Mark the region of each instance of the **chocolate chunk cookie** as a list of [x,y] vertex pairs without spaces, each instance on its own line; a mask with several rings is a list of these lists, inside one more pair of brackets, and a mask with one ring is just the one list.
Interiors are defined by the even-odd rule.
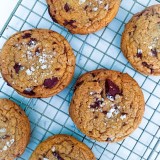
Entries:
[[125,30],[122,36],[122,40],[121,45],[122,51],[133,67],[140,72],[146,75],[160,75],[160,4],[158,5],[154,5],[145,9],[142,12],[135,14],[125,27]]
[[65,39],[65,38],[58,34],[50,30],[36,29],[32,29],[34,30],[29,30],[18,33],[14,35],[7,41],[2,49],[0,57],[0,66],[1,72],[3,77],[9,85],[13,87],[17,92],[24,96],[29,97],[49,97],[54,95],[63,90],[70,82],[74,73],[75,63],[75,57],[71,48],[69,44]]
[[13,102],[9,100],[5,99],[0,99],[0,159],[3,160],[12,160],[15,158],[20,156],[24,151],[26,147],[29,142],[30,136],[30,124],[28,119],[23,110],[17,105]]
[[76,125],[83,133],[92,138],[98,141],[114,142],[121,141],[133,132],[137,128],[141,121],[144,113],[144,97],[142,92],[136,81],[131,77],[127,74],[122,73],[115,71],[107,70],[103,69],[99,69],[85,74],[80,77],[77,81],[72,101],[70,107],[69,112],[72,119]]
[[77,34],[86,34],[90,33],[95,32],[106,26],[109,22],[110,23],[117,13],[120,5],[121,0],[69,0],[71,1],[65,0],[47,0],[49,12],[54,22],[56,22],[65,27],[72,33]]
[[30,159],[31,160],[96,160],[91,150],[84,144],[80,142],[74,138],[70,136],[66,135],[56,135],[49,138],[45,141],[40,144],[33,153]]

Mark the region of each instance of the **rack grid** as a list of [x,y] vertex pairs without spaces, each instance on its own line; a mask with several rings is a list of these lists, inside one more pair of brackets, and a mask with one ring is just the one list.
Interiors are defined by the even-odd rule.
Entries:
[[[19,104],[26,113],[30,120],[31,124],[31,140],[25,152],[18,160],[28,160],[31,154],[39,143],[48,137],[55,134],[68,134],[87,144],[92,150],[98,160],[160,160],[160,83],[160,77],[145,76],[135,71],[124,57],[120,49],[120,42],[125,23],[132,17],[132,15],[148,6],[154,4],[158,4],[158,1],[152,0],[122,0],[121,6],[115,19],[105,28],[95,33],[88,35],[73,35],[64,28],[53,22],[49,16],[45,0],[16,0],[17,3],[9,18],[0,32],[0,49],[7,39],[13,34],[19,31],[34,28],[45,28],[53,30],[64,36],[70,43],[76,56],[76,68],[74,77],[70,85],[63,91],[54,97],[43,99],[29,99],[21,96],[6,84],[0,75],[0,98],[8,98]],[[138,82],[142,89],[145,97],[146,104],[145,113],[142,122],[137,130],[127,138],[121,142],[112,144],[104,143],[100,143],[90,139],[79,131],[69,117],[68,110],[73,91],[73,87],[77,78],[82,74],[93,69],[105,68],[128,73],[130,75]]]

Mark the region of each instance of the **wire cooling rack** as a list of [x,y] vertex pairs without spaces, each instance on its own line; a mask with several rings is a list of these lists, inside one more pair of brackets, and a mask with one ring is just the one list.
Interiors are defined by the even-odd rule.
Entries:
[[[30,142],[25,152],[18,160],[28,160],[32,152],[41,141],[52,135],[62,133],[71,135],[87,144],[93,151],[97,159],[102,160],[160,160],[160,84],[160,77],[145,76],[135,71],[124,57],[120,49],[120,45],[121,35],[124,29],[124,24],[131,18],[133,14],[143,9],[147,6],[159,3],[153,0],[122,0],[121,6],[115,19],[105,28],[93,34],[87,35],[72,35],[65,29],[57,24],[53,23],[48,14],[47,7],[45,0],[12,0],[16,1],[16,5],[12,13],[3,27],[0,32],[0,49],[8,37],[18,31],[34,28],[47,28],[56,31],[65,37],[70,43],[73,49],[77,59],[75,75],[71,83],[64,91],[53,97],[45,99],[30,99],[22,97],[5,83],[0,76],[0,98],[10,98],[21,106],[25,111],[30,120],[32,129]],[[78,130],[70,118],[68,112],[69,105],[72,94],[72,89],[77,78],[83,73],[98,68],[106,68],[128,73],[137,81],[143,90],[144,96],[145,96],[146,106],[144,117],[140,126],[136,131],[122,142],[113,144],[101,143],[94,141],[87,137]]]

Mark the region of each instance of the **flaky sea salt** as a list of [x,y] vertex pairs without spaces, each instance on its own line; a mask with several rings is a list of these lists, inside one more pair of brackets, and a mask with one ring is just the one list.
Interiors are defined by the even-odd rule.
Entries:
[[0,131],[0,133],[5,133],[6,132],[6,128],[1,128]]
[[86,2],[86,0],[79,0],[79,3],[80,5]]
[[32,75],[32,71],[29,69],[26,70],[27,75]]
[[43,65],[42,64],[41,69],[47,69],[47,65]]
[[95,7],[91,10],[96,11],[98,10],[98,7]]
[[122,115],[119,117],[123,120],[126,119],[126,114]]

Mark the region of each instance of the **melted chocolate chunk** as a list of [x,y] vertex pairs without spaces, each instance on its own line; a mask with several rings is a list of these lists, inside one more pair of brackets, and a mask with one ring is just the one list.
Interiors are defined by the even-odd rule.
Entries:
[[35,93],[33,90],[24,90],[23,92],[24,94],[32,96],[36,94]]
[[67,13],[70,9],[69,5],[68,4],[67,2],[64,7],[64,8]]
[[65,160],[56,152],[52,152],[53,156],[59,160]]
[[50,89],[54,87],[58,82],[59,81],[57,77],[52,77],[54,78],[46,79],[45,79],[43,84],[45,87]]
[[74,93],[78,87],[82,85],[84,81],[81,81],[77,83],[76,84],[74,88]]
[[142,62],[142,65],[148,68],[150,68],[150,65],[146,62]]
[[73,20],[67,21],[69,20],[64,20],[64,23],[62,23],[66,26],[69,25],[73,27],[74,28],[78,27],[74,24],[76,21],[77,20]]
[[22,37],[23,39],[30,38],[32,34],[30,33],[25,33]]
[[122,94],[118,86],[110,80],[108,79],[106,79],[105,86],[106,94],[107,98],[108,96],[112,96],[115,100],[115,96],[118,94],[121,95]]
[[106,140],[107,142],[111,142],[112,141],[111,138],[107,138]]
[[153,65],[150,65],[146,62],[142,62],[142,64],[143,66],[148,68],[148,70],[149,68],[152,75],[154,71],[155,70],[151,67],[153,67]]
[[20,64],[16,63],[15,62],[14,68],[16,73],[18,74],[22,66]]
[[9,135],[5,135],[0,138],[5,139],[10,138],[10,136]]
[[152,56],[157,57],[157,50],[155,49],[151,49],[152,55]]
[[102,106],[103,101],[98,99],[97,97],[96,100],[92,105],[91,103],[90,108],[96,109],[100,108],[101,104]]

